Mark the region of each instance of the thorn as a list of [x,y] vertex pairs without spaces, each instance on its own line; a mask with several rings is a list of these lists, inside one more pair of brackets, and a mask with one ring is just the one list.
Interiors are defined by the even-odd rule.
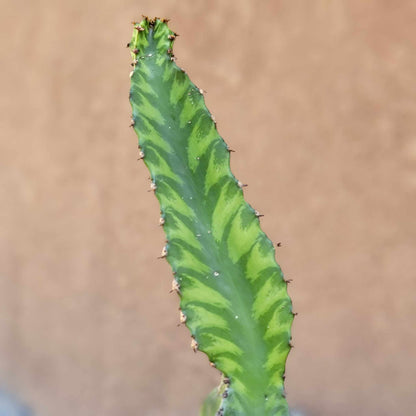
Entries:
[[277,248],[278,247],[281,247],[283,245],[281,244],[283,243],[280,242],[276,243]]
[[167,246],[164,246],[162,250],[161,256],[157,257],[159,259],[166,258],[168,253]]
[[238,180],[237,182],[238,186],[242,189],[243,187],[247,187],[248,185],[247,184],[243,184],[242,182]]
[[134,71],[131,71],[129,75],[129,76],[131,79],[134,73]]
[[236,151],[230,148],[229,147],[228,145],[226,149],[229,153],[234,152]]
[[298,315],[298,312],[293,312],[292,310],[292,314],[294,317]]
[[288,343],[290,349],[293,349],[294,347],[294,346],[290,341],[289,344]]
[[140,50],[136,48],[132,51],[133,53],[133,54],[137,55],[140,51]]
[[169,35],[168,34],[168,39],[172,41],[176,39],[174,38],[177,37],[173,34]]
[[228,392],[229,391],[225,390],[222,395],[223,398],[227,398],[228,396]]
[[216,120],[213,114],[210,114],[210,116],[215,125],[217,124],[216,121]]
[[132,127],[136,126],[135,125],[135,122],[132,118],[131,121],[131,122],[129,126]]
[[128,48],[129,48],[131,44],[129,41],[126,46]]
[[139,158],[137,159],[138,161],[144,159],[145,155],[143,151],[140,151],[139,154]]
[[162,226],[165,224],[165,219],[162,217],[160,217],[159,220],[159,225]]
[[223,383],[229,385],[230,385],[230,378],[226,377],[223,379]]
[[216,368],[216,364],[213,362],[211,362],[209,363],[211,367]]
[[172,49],[169,48],[167,51],[167,55],[168,54],[173,56],[173,52]]
[[165,18],[160,19],[162,20],[162,23],[168,23],[170,20],[171,19]]
[[179,295],[181,294],[180,290],[180,286],[178,282],[177,283],[176,279],[173,279],[172,282],[172,287],[169,293],[171,293],[175,292]]
[[256,209],[255,211],[255,215],[257,218],[264,217],[264,215],[259,213]]
[[173,56],[171,56],[170,60],[172,61],[176,61],[177,58]]
[[207,92],[206,91],[200,88],[198,90],[201,95],[203,95]]
[[142,26],[138,25],[134,27],[136,28],[135,29],[139,31],[140,32],[144,31],[145,30]]
[[183,310],[180,310],[180,323],[178,326],[182,325],[181,324],[185,324],[187,319],[186,315],[181,311]]
[[191,347],[195,354],[198,350],[198,342],[193,338],[192,337],[191,343]]
[[291,283],[293,280],[294,279],[286,279],[285,282],[287,284]]
[[157,186],[155,182],[151,182],[150,188],[152,188],[148,191],[150,192],[151,191],[155,191],[157,188]]

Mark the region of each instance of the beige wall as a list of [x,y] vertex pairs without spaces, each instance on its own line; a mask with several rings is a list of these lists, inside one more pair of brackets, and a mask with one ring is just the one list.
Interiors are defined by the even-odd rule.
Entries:
[[171,276],[168,264],[156,260],[164,241],[158,222],[158,204],[149,189],[148,174],[137,158],[136,138],[129,127],[129,54],[124,47],[131,34],[130,21],[144,13],[171,17],[171,27],[181,35],[175,44],[179,63],[207,93],[207,102],[227,142],[236,152],[231,163],[236,176],[249,185],[246,199],[265,215],[262,222],[271,239],[284,242],[277,256],[288,278],[295,279],[290,289],[298,316],[294,325],[294,349],[288,361],[287,386],[289,403],[311,416],[383,416],[416,414],[414,391],[416,337],[415,332],[416,246],[416,7],[414,1],[336,0],[230,1],[95,0],[47,1],[1,0],[0,155],[0,384],[26,401],[41,416],[196,416],[199,402],[219,379],[203,354],[192,354],[187,330],[178,327],[178,300],[169,293]]

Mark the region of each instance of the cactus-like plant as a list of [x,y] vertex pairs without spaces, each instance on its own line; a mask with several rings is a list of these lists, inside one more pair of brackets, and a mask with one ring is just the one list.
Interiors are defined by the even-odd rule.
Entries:
[[161,214],[160,222],[164,229],[167,241],[162,253],[172,267],[174,276],[173,287],[180,296],[181,319],[191,331],[192,348],[206,353],[211,363],[223,373],[221,395],[215,410],[207,410],[205,414],[264,416],[289,414],[284,391],[284,376],[286,359],[291,347],[292,304],[287,292],[287,284],[275,259],[274,246],[259,227],[259,213],[244,200],[242,185],[230,172],[230,150],[217,131],[215,120],[204,104],[203,91],[192,83],[184,71],[176,65],[172,49],[176,34],[168,28],[167,20],[145,18],[139,23],[134,23],[132,40],[128,45],[132,55],[134,68],[131,74],[130,100],[132,108],[132,125],[139,138],[140,155],[151,173],[151,187],[160,203]]

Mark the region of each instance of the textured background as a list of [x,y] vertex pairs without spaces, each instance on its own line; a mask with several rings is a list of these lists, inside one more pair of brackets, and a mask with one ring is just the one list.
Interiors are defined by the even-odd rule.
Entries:
[[206,90],[207,104],[216,117],[222,135],[233,149],[232,168],[237,177],[249,186],[245,193],[249,202],[265,215],[263,227],[271,239],[284,242],[277,258],[288,278],[294,278],[290,290],[298,316],[293,327],[295,347],[288,360],[287,385],[289,403],[309,416],[383,416],[416,414],[414,392],[416,337],[415,331],[416,251],[416,6],[414,1],[354,0],[207,1],[197,0],[88,0],[54,1],[0,0],[1,49],[0,109],[0,388],[12,392],[42,416],[196,416],[199,403],[220,378],[202,353],[193,354],[187,329],[178,328],[178,299],[169,293],[172,275],[166,262],[156,260],[165,239],[158,224],[158,204],[149,190],[148,173],[137,160],[136,138],[129,126],[129,52],[124,48],[131,35],[131,22],[143,13],[171,18],[171,27],[180,34],[175,49],[179,65],[186,68],[195,83]]

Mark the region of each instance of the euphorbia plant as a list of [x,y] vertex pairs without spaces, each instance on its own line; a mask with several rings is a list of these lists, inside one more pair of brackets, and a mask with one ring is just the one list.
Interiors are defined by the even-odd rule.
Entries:
[[210,361],[223,375],[218,401],[214,398],[205,404],[204,414],[261,416],[289,414],[284,391],[284,376],[286,359],[291,347],[292,304],[287,292],[287,284],[275,259],[275,247],[260,228],[259,213],[244,200],[242,185],[230,171],[230,150],[217,131],[215,120],[205,105],[203,91],[192,83],[184,71],[176,65],[172,49],[176,34],[169,29],[166,20],[145,18],[139,23],[135,23],[131,42],[128,44],[133,58],[130,98],[132,109],[132,125],[139,138],[140,155],[150,172],[152,189],[160,203],[160,222],[164,229],[167,242],[162,252],[173,269],[173,288],[180,296],[180,320],[190,329],[192,349],[206,353]]

